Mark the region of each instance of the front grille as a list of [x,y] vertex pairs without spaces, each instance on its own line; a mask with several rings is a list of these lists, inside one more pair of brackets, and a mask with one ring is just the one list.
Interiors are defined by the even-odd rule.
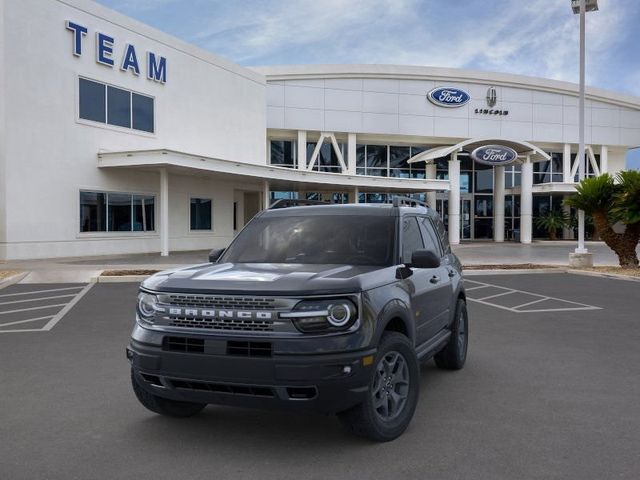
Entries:
[[169,316],[169,325],[177,327],[193,328],[213,330],[230,331],[243,331],[266,332],[273,331],[273,320],[245,319],[211,318],[186,317]]
[[236,341],[235,341],[227,341],[227,354],[229,355],[253,357],[272,357],[272,344],[269,342]]
[[216,383],[186,380],[169,379],[168,381],[174,388],[183,389],[238,395],[245,395],[263,397],[275,397],[274,390],[270,387],[251,385],[236,385],[220,383]]
[[182,337],[165,337],[163,341],[163,349],[167,351],[171,351],[195,353],[204,353],[204,339],[198,339]]
[[247,310],[273,310],[277,308],[275,304],[276,298],[252,297],[237,297],[206,295],[182,295],[172,294],[160,299],[162,303],[168,303],[169,305],[183,307],[194,307],[215,309],[217,308],[221,309],[228,308]]

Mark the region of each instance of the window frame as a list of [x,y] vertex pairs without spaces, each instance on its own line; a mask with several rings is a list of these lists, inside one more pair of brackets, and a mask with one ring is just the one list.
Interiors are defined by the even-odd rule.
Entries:
[[[412,219],[415,223],[419,235],[422,243],[422,248],[425,248],[424,239],[420,225],[417,215],[404,215],[400,217],[399,234],[400,232],[399,244],[399,256],[400,264],[404,265],[408,264],[404,260],[405,248],[404,240],[405,236],[405,232],[403,227],[403,223],[405,220]],[[408,263],[412,261],[410,258]]]
[[[157,134],[158,127],[156,110],[156,97],[150,94],[144,93],[83,75],[77,75],[75,85],[75,123],[125,133],[155,138]],[[105,88],[105,122],[101,122],[80,117],[80,80],[85,80],[103,85]],[[131,127],[124,127],[111,124],[108,123],[108,87],[111,87],[129,92],[129,98],[130,120]],[[133,94],[149,98],[153,101],[153,132],[150,132],[133,128]]]
[[[76,190],[76,213],[77,229],[76,238],[97,237],[107,237],[111,238],[116,237],[147,236],[159,236],[158,223],[158,202],[159,194],[156,192],[105,190],[97,187],[81,187]],[[105,208],[105,230],[95,231],[82,231],[80,214],[81,204],[81,192],[92,193],[102,193],[106,195]],[[109,230],[108,217],[109,213],[109,194],[123,194],[131,196],[131,231],[119,231]],[[134,206],[134,198],[138,196],[147,197],[153,197],[154,201],[153,215],[154,215],[154,230],[133,230]]]

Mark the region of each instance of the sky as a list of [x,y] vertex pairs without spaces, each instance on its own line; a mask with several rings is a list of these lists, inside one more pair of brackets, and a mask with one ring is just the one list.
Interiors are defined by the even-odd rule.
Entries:
[[[529,75],[578,82],[579,23],[577,15],[572,14],[569,0],[225,0],[98,0],[99,3],[242,65],[371,63],[457,67]],[[589,85],[640,97],[640,0],[598,0],[600,11],[586,14],[586,81]],[[640,148],[628,156],[629,166],[640,169]]]

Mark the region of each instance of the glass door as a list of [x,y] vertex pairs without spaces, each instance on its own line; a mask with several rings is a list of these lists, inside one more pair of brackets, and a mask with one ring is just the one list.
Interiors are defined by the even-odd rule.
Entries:
[[460,240],[469,240],[473,238],[473,229],[472,206],[472,196],[463,195],[461,198],[460,219]]

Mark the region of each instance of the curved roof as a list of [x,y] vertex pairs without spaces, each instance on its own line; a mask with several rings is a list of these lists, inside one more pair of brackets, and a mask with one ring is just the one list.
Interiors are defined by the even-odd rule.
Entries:
[[512,148],[520,155],[529,155],[532,161],[550,160],[551,156],[538,147],[528,142],[524,141],[513,140],[494,138],[472,138],[460,142],[454,145],[448,146],[442,146],[430,149],[420,153],[409,159],[407,163],[427,162],[431,162],[436,159],[448,156],[452,153],[461,150],[465,148],[470,151],[481,146],[497,144],[506,146]]
[[[323,78],[383,78],[425,80],[437,80],[451,82],[465,82],[488,83],[496,85],[531,89],[576,96],[580,93],[578,84],[562,81],[522,75],[465,69],[402,65],[354,64],[336,65],[293,65],[249,67],[266,76],[268,81]],[[586,95],[589,99],[640,109],[640,98],[635,96],[587,86]]]

